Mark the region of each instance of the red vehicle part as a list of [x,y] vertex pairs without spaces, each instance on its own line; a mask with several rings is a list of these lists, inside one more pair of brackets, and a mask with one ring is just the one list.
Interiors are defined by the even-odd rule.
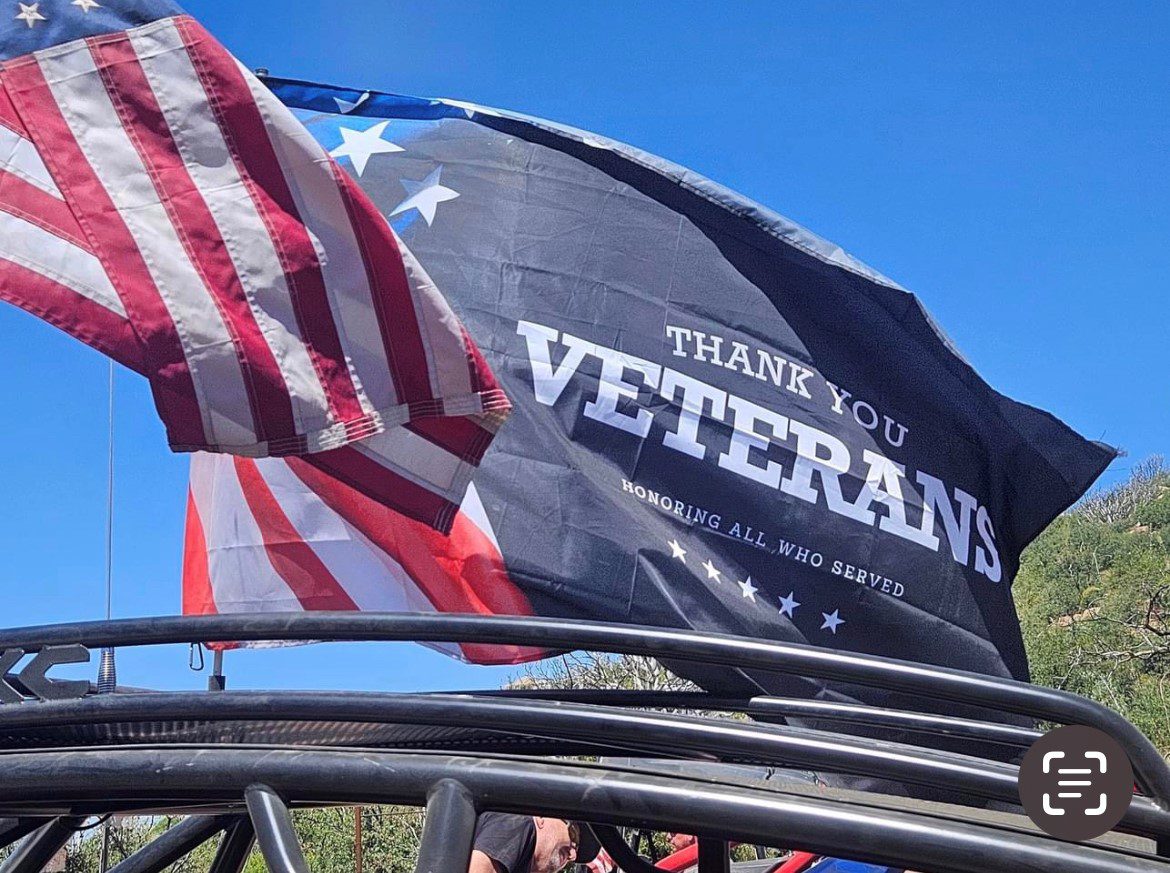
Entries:
[[698,844],[695,842],[668,856],[659,861],[655,866],[660,869],[676,873],[697,864],[698,854]]
[[[659,861],[655,866],[660,869],[672,873],[677,873],[697,864],[698,856],[698,843],[693,843]],[[820,857],[811,853],[797,852],[773,869],[772,873],[801,873]]]

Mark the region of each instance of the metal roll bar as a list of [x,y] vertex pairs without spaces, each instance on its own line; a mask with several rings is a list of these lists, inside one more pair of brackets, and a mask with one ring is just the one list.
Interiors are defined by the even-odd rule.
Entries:
[[241,873],[255,840],[255,833],[250,820],[245,815],[236,818],[236,823],[225,831],[209,869],[209,873]]
[[[441,694],[350,692],[236,692],[201,694],[159,692],[130,695],[101,695],[82,699],[0,709],[0,729],[12,730],[32,725],[115,724],[121,722],[323,721],[431,725],[474,728],[566,740],[663,756],[750,761],[869,776],[949,789],[972,796],[1017,803],[1017,767],[963,755],[794,727],[643,712],[552,701]],[[1170,838],[1170,814],[1145,798],[1134,799],[1120,829],[1163,839]]]
[[[733,786],[586,765],[472,756],[426,755],[376,751],[166,746],[0,753],[6,797],[20,798],[19,803],[77,807],[100,801],[104,805],[153,803],[240,804],[245,796],[263,846],[266,832],[271,842],[264,854],[271,865],[281,852],[295,863],[271,869],[298,871],[296,838],[281,821],[285,801],[307,804],[356,803],[425,803],[445,780],[459,785],[446,795],[464,806],[471,797],[476,809],[531,813],[692,833],[704,838],[801,849],[880,864],[926,869],[936,873],[985,873],[989,870],[1028,870],[1034,873],[1168,873],[1170,863],[1148,855],[1097,844],[1072,844],[1016,828],[978,821],[960,822],[933,814],[883,808],[877,796],[863,806],[829,793],[808,794]],[[460,870],[458,859],[440,853],[437,870]],[[466,815],[434,815],[433,822],[464,821]],[[256,811],[259,796],[274,800],[261,815]],[[0,813],[9,814],[11,802],[0,798]],[[463,839],[452,841],[462,858],[466,847]],[[441,845],[440,839],[424,837],[424,845]]]
[[1105,706],[1074,694],[1007,679],[872,656],[863,656],[805,645],[680,630],[546,618],[437,614],[328,613],[324,612],[143,618],[34,627],[0,632],[0,651],[11,649],[37,651],[47,646],[84,645],[96,648],[225,640],[238,641],[307,640],[452,642],[521,645],[543,650],[582,649],[755,669],[875,687],[1062,723],[1090,725],[1108,733],[1126,749],[1141,785],[1159,807],[1170,811],[1170,768],[1150,741],[1128,721]]
[[444,692],[454,694],[472,694],[536,700],[555,700],[592,705],[713,711],[741,713],[763,721],[796,717],[882,728],[895,731],[966,739],[1026,749],[1044,732],[1001,723],[869,706],[861,704],[768,696],[737,698],[696,691],[653,691],[618,689],[565,689],[510,689],[483,691]]
[[0,867],[0,873],[38,873],[65,845],[83,823],[84,817],[62,816],[49,821],[28,835],[14,850]]
[[236,816],[190,816],[180,823],[173,826],[135,853],[110,869],[109,873],[158,873],[176,862],[235,822]]

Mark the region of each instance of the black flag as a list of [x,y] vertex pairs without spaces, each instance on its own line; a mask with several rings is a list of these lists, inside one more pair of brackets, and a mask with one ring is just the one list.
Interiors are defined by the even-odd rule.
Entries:
[[[1085,440],[1047,413],[1004,397],[985,383],[942,333],[915,296],[811,233],[707,179],[633,148],[554,124],[479,107],[273,81],[275,91],[358,179],[457,310],[517,409],[484,460],[474,482],[511,579],[539,614],[694,628],[801,642],[1026,679],[1029,674],[1010,588],[1022,550],[1054,517],[1078,498],[1115,455],[1109,447]],[[819,686],[768,683],[769,691],[825,693]]]

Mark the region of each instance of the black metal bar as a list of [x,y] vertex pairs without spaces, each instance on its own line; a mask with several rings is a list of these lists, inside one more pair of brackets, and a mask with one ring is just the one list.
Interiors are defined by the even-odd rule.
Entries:
[[112,868],[109,873],[158,873],[183,857],[236,820],[236,816],[191,816],[171,827],[162,834]]
[[523,699],[556,700],[596,705],[699,710],[742,713],[759,720],[781,719],[790,716],[860,725],[914,733],[961,738],[1027,749],[1043,732],[1006,724],[955,717],[869,706],[861,704],[767,696],[744,698],[727,697],[700,691],[650,691],[619,689],[565,689],[509,689],[467,692],[448,692],[454,694],[468,693]]
[[623,873],[661,873],[660,869],[643,859],[627,842],[618,829],[611,825],[592,824],[591,826],[601,845],[608,853]]
[[[108,695],[0,709],[0,727],[8,729],[45,724],[60,725],[144,721],[218,721],[259,719],[419,724],[477,728],[578,741],[672,757],[765,761],[777,765],[854,774],[951,789],[971,795],[1011,803],[1018,803],[1017,767],[956,754],[800,728],[541,701],[467,695],[333,692],[244,692],[207,694],[175,693],[118,696]],[[1145,798],[1135,798],[1124,821],[1125,829],[1144,834],[1170,836],[1170,814]]]
[[[488,697],[387,693],[321,692],[224,692],[215,694],[165,693],[119,697],[111,695],[0,710],[0,726],[10,729],[33,725],[95,724],[126,721],[229,720],[260,719],[420,724],[480,728],[579,741],[673,757],[686,757],[688,753],[707,759],[759,760],[779,765],[848,772],[927,785],[948,785],[983,798],[1016,801],[1015,767],[950,753],[889,743],[879,745],[865,739],[793,727],[537,701],[521,701]],[[1170,817],[1167,813],[1162,827],[1170,835]]]
[[208,691],[222,691],[226,690],[226,678],[223,672],[223,668],[224,652],[222,648],[216,648],[213,654],[213,665],[212,672],[208,679]]
[[208,873],[241,873],[255,841],[255,832],[249,818],[237,816],[235,824],[226,830],[218,848]]
[[35,818],[6,818],[0,820],[0,848],[6,847],[12,843],[23,838],[44,824],[46,820]]
[[438,781],[428,794],[425,823],[416,865],[416,873],[448,873],[467,870],[470,860],[478,812],[470,792],[459,782],[449,779]]
[[946,700],[1058,722],[1094,726],[1112,735],[1126,750],[1143,786],[1163,808],[1170,809],[1170,767],[1150,741],[1123,717],[1100,704],[1071,693],[985,675],[797,644],[670,629],[544,618],[442,614],[310,612],[143,618],[46,626],[0,632],[0,648],[35,649],[78,642],[92,647],[201,642],[209,640],[261,641],[268,640],[402,641],[513,644],[545,650],[582,649],[751,668],[897,690],[936,700]]
[[[421,804],[436,781],[451,777],[465,786],[482,809],[557,816],[609,824],[630,824],[754,844],[778,845],[878,864],[943,873],[985,873],[989,870],[1027,870],[1031,873],[1170,873],[1170,862],[1112,846],[1067,843],[987,818],[956,819],[934,810],[894,809],[898,801],[877,795],[858,796],[811,789],[760,789],[588,765],[495,757],[424,755],[359,750],[163,746],[4,754],[0,815],[11,813],[4,798],[20,798],[20,803],[68,805],[99,801],[116,808],[130,802],[233,803],[251,786],[271,786],[267,791],[250,791],[248,798],[255,822],[271,830],[288,824],[287,811],[275,823],[264,820],[261,797],[279,801],[275,792],[289,792],[301,804]],[[281,872],[302,869],[283,865],[272,868]]]
[[245,800],[260,849],[270,873],[308,873],[308,867],[303,855],[287,806],[278,794],[266,784],[254,783],[245,788]]
[[0,867],[0,873],[39,873],[44,867],[64,846],[84,821],[83,817],[63,816],[51,821],[29,834],[15,849]]
[[727,841],[702,837],[698,838],[698,873],[730,873],[730,856],[729,845]]

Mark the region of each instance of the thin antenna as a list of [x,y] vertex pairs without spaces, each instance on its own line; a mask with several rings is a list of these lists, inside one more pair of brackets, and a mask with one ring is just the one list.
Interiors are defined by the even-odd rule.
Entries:
[[[115,366],[112,358],[109,362],[108,393],[108,470],[107,493],[105,592],[106,596],[105,615],[107,621],[112,618],[113,534],[115,439]],[[99,694],[111,693],[116,690],[117,681],[114,648],[108,647],[102,650],[97,683]]]
[[[113,529],[115,438],[115,365],[111,358],[108,371],[108,442],[105,591],[106,596],[105,615],[107,622],[112,618]],[[116,692],[117,681],[114,648],[107,647],[102,649],[97,684],[99,695]],[[99,861],[99,872],[104,873],[108,870],[110,841],[110,820],[108,816],[102,824],[102,838]]]
[[114,497],[115,431],[114,407],[115,397],[115,366],[112,358],[109,362],[108,379],[108,471],[107,494],[106,539],[106,603],[105,616],[108,621],[112,618],[112,578],[113,556],[113,515]]

